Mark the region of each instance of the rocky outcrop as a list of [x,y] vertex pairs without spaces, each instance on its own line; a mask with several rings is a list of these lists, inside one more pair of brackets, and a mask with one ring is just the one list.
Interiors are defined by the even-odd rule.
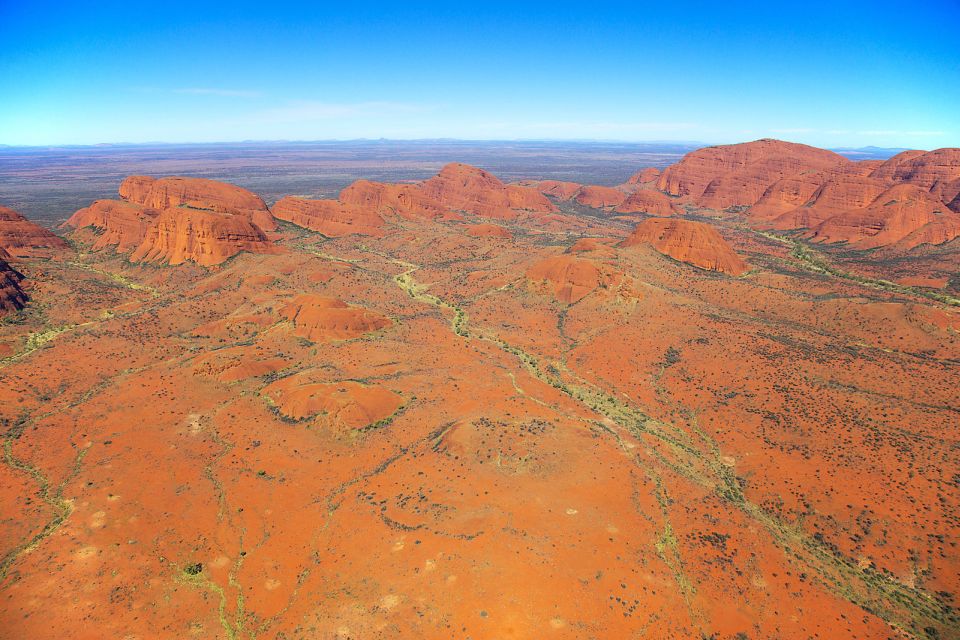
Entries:
[[531,266],[526,273],[528,280],[548,286],[555,297],[562,302],[569,304],[578,301],[605,283],[605,279],[600,269],[590,261],[578,258],[572,255],[566,254],[544,259]]
[[509,230],[501,226],[492,224],[478,224],[468,226],[466,230],[466,235],[473,237],[484,237],[510,239],[514,236]]
[[388,390],[351,381],[344,381],[332,383],[314,382],[310,371],[282,378],[272,383],[262,390],[283,417],[295,420],[305,420],[312,419],[331,429],[356,429],[384,421],[399,410],[402,405],[402,397]]
[[28,301],[28,297],[21,287],[23,276],[6,262],[12,257],[0,246],[0,315],[23,308]]
[[187,208],[173,208],[162,211],[147,230],[143,241],[130,256],[130,261],[159,262],[176,265],[191,261],[203,266],[217,265],[243,251],[255,253],[273,253],[272,246],[261,229],[242,215]]
[[15,210],[0,205],[0,247],[12,256],[17,257],[47,257],[67,247],[66,242],[61,238],[49,230],[28,220]]
[[144,240],[150,227],[160,215],[160,211],[129,202],[110,200],[97,200],[89,206],[74,213],[64,224],[76,228],[93,227],[101,233],[94,243],[93,248],[97,250],[114,245],[119,253],[128,253],[135,250]]
[[124,180],[119,189],[122,200],[99,200],[73,214],[64,225],[79,228],[91,227],[100,232],[93,245],[94,250],[115,245],[117,252],[129,254],[130,261],[163,262],[174,265],[190,261],[205,266],[218,265],[240,252],[273,253],[274,249],[258,220],[269,229],[275,228],[275,219],[257,195],[233,185],[203,179],[174,177],[157,179],[141,176],[133,176]]
[[437,220],[460,220],[464,215],[505,220],[513,220],[523,213],[534,214],[554,213],[557,209],[544,195],[532,187],[520,185],[506,185],[487,171],[461,163],[452,163],[443,167],[437,176],[417,184],[390,184],[359,180],[342,190],[338,198],[341,203],[358,207],[363,211],[387,217],[396,215],[407,218],[427,218]]
[[619,213],[644,213],[655,216],[662,217],[673,215],[676,211],[674,200],[660,192],[649,189],[638,189],[627,196],[625,200],[613,210]]
[[275,229],[275,223],[266,205],[259,196],[238,186],[208,179],[174,176],[156,179],[148,176],[130,176],[121,183],[118,193],[122,199],[142,206],[159,210],[176,207],[181,207],[244,215],[264,231],[271,231]]
[[573,199],[578,203],[585,206],[600,209],[606,209],[618,207],[626,200],[627,194],[620,190],[612,187],[589,185],[585,185],[579,189]]
[[548,213],[556,211],[555,207],[545,196],[534,189],[517,185],[506,185],[487,171],[461,163],[450,163],[442,168],[438,175],[420,184],[417,190],[429,201],[434,202],[449,210],[484,217],[509,220],[517,217],[518,211],[541,213]]
[[303,294],[297,296],[282,308],[281,315],[294,323],[294,334],[315,342],[351,339],[390,326],[391,320],[380,313],[359,307],[351,307],[341,300],[310,294]]
[[566,201],[572,199],[582,187],[581,184],[573,182],[552,180],[543,180],[541,181],[533,181],[529,183],[521,183],[521,185],[534,188],[544,195],[554,198],[560,201]]
[[356,205],[333,200],[313,200],[289,196],[281,199],[271,209],[274,217],[320,233],[329,237],[338,237],[349,235],[377,236],[382,234],[384,223],[382,216],[375,211]]
[[833,152],[804,145],[768,139],[747,143],[709,147],[689,153],[679,162],[664,170],[658,181],[658,188],[668,194],[681,197],[700,206],[717,209],[735,206],[749,206],[758,202],[770,186],[779,180],[806,171],[822,171],[849,163],[847,159]]
[[735,253],[713,226],[703,223],[679,219],[650,218],[639,224],[631,235],[621,243],[622,248],[644,244],[648,244],[661,253],[674,259],[704,269],[716,271],[732,275],[741,275],[749,269],[747,263]]

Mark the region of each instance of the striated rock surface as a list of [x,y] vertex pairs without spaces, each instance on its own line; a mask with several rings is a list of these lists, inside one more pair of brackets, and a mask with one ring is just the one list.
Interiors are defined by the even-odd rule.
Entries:
[[288,196],[278,201],[271,209],[274,217],[323,234],[329,237],[339,237],[352,234],[370,236],[380,235],[385,220],[374,210],[358,205],[341,202],[337,200],[313,200]]
[[77,228],[92,227],[102,232],[92,247],[96,250],[113,245],[119,253],[128,253],[136,249],[145,239],[149,228],[160,214],[160,211],[129,202],[112,200],[98,200],[87,207],[76,211],[64,224]]
[[49,230],[26,219],[23,215],[12,209],[0,205],[0,247],[8,252],[11,256],[20,257],[48,256],[52,253],[67,247],[66,242],[61,238]]
[[[873,172],[872,177],[899,182],[908,182],[921,187],[929,191],[933,191],[940,187],[960,178],[960,148],[945,148],[927,152],[913,151],[904,152],[891,158]],[[936,193],[939,198],[941,193]]]
[[203,266],[217,265],[242,251],[257,253],[270,253],[274,250],[262,230],[248,219],[241,215],[186,208],[172,208],[161,212],[147,231],[143,240],[130,257],[130,261],[163,262],[173,265],[191,261]]
[[159,210],[175,207],[183,207],[244,215],[262,229],[268,231],[275,230],[275,223],[266,205],[260,197],[253,193],[236,185],[200,178],[173,176],[158,179],[146,176],[130,176],[121,183],[118,194],[124,200]]
[[847,159],[833,152],[804,145],[768,139],[746,143],[709,147],[689,153],[679,162],[664,170],[658,181],[658,188],[668,194],[682,197],[701,206],[719,209],[734,206],[749,206],[757,203],[769,187],[780,179],[806,171],[820,171],[849,163]]
[[312,294],[302,294],[297,296],[282,308],[281,315],[294,323],[294,334],[315,342],[351,339],[386,327],[391,324],[390,319],[380,313],[359,307],[351,307],[341,300]]
[[599,268],[590,261],[578,258],[572,255],[566,254],[547,258],[533,265],[527,270],[526,275],[529,280],[548,285],[555,297],[562,302],[570,304],[578,301],[596,289],[604,283],[603,275]]
[[24,276],[14,269],[7,261],[12,257],[0,246],[0,315],[23,308],[28,300],[27,296],[20,285]]
[[661,217],[673,215],[676,211],[674,200],[660,192],[649,189],[638,189],[627,196],[625,200],[613,210],[619,213],[646,213],[655,216]]
[[785,229],[812,228],[843,212],[864,207],[870,204],[889,187],[889,184],[878,179],[853,175],[841,175],[829,178],[811,195],[809,200],[804,206],[798,207],[779,216],[771,223],[774,228]]
[[620,246],[627,247],[643,244],[648,244],[661,253],[675,259],[704,269],[722,272],[732,275],[740,275],[749,269],[747,263],[735,253],[713,226],[703,223],[679,219],[650,218],[639,224],[628,238]]

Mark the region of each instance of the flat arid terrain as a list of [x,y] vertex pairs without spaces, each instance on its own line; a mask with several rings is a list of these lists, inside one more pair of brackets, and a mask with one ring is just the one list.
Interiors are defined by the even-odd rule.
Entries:
[[352,163],[322,145],[25,150],[0,149],[0,585],[0,638],[446,639],[958,639],[960,631],[960,148],[851,155],[769,138],[725,147],[434,143],[398,151],[392,143],[358,143]]

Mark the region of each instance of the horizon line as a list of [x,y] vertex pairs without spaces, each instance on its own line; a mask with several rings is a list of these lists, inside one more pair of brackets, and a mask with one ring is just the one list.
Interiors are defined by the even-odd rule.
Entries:
[[[85,143],[8,144],[0,142],[0,149],[43,149],[111,147],[217,145],[262,144],[294,144],[403,142],[408,143],[443,142],[496,143],[549,143],[610,144],[648,144],[679,145],[699,148],[740,144],[769,139],[815,147],[815,145],[766,136],[744,141],[728,143],[709,142],[683,139],[631,139],[609,138],[471,138],[445,137],[399,138],[376,137],[299,139],[258,139],[203,141],[144,141],[138,142],[120,141]],[[927,150],[908,147],[872,145],[853,146],[849,145],[826,146],[821,149],[853,151],[870,149],[887,150]]]

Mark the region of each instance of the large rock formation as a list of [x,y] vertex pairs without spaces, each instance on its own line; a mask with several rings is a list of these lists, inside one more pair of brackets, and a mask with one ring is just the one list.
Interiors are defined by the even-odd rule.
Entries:
[[238,187],[203,179],[174,177],[157,179],[141,176],[134,176],[123,180],[119,191],[123,200],[99,200],[76,212],[65,224],[76,228],[92,227],[101,233],[92,246],[95,250],[114,245],[119,253],[129,253],[130,261],[166,262],[174,265],[192,261],[204,266],[217,265],[240,252],[269,253],[274,250],[258,220],[269,229],[275,228],[274,218],[258,196]]
[[738,256],[714,228],[704,223],[678,219],[650,218],[637,226],[632,234],[620,246],[627,247],[643,244],[648,244],[661,253],[677,260],[705,269],[736,275],[746,272],[749,268],[746,262]]
[[11,256],[23,257],[47,256],[67,247],[66,242],[51,231],[32,222],[16,211],[0,205],[0,247],[8,252]]
[[275,223],[266,205],[259,196],[238,186],[208,179],[174,176],[156,179],[148,176],[130,176],[121,183],[119,190],[120,197],[124,200],[155,209],[164,209],[174,207],[183,207],[244,215],[263,230],[270,231],[275,228]]
[[0,315],[23,308],[28,300],[27,296],[20,285],[24,276],[11,267],[7,261],[12,257],[0,246]]
[[658,180],[658,187],[668,194],[682,197],[703,207],[721,209],[733,206],[749,206],[757,203],[771,185],[782,178],[798,174],[802,171],[821,171],[849,163],[847,159],[833,152],[804,145],[768,139],[747,143],[703,148],[688,154],[679,162],[665,169]]
[[362,206],[341,202],[337,200],[313,200],[288,196],[275,203],[271,210],[275,218],[288,221],[299,226],[319,232],[328,237],[339,237],[352,234],[371,236],[381,235],[384,221],[380,214]]
[[162,211],[148,229],[143,241],[130,256],[130,261],[161,262],[176,265],[191,261],[203,266],[218,265],[242,251],[257,253],[272,253],[272,246],[261,229],[244,216],[189,208],[173,208]]
[[534,189],[517,185],[506,185],[487,171],[461,163],[450,163],[443,167],[439,174],[419,185],[418,190],[429,200],[437,203],[447,209],[483,217],[502,219],[515,219],[519,211],[546,213],[557,211],[555,207],[545,196]]
[[949,211],[945,204],[920,186],[912,184],[898,184],[886,190],[873,200],[869,206],[844,211],[827,219],[815,227],[810,236],[816,241],[832,243],[845,242],[856,249],[869,249],[897,243],[909,237],[910,241],[901,246],[908,249],[923,243],[941,244],[960,234],[960,216]]
[[824,176],[825,180],[804,205],[791,210],[778,216],[772,223],[772,227],[782,229],[813,228],[834,216],[846,211],[866,207],[890,186],[881,180],[855,175],[839,175],[832,177]]
[[113,245],[119,253],[128,253],[138,248],[145,238],[148,230],[160,214],[158,210],[129,202],[110,200],[97,200],[89,206],[74,213],[64,224],[75,228],[92,227],[102,233],[95,241],[93,248],[97,250]]
[[294,323],[294,334],[315,342],[350,339],[385,328],[391,324],[390,319],[380,313],[359,307],[351,307],[341,300],[310,294],[302,294],[297,296],[282,308],[281,315]]

